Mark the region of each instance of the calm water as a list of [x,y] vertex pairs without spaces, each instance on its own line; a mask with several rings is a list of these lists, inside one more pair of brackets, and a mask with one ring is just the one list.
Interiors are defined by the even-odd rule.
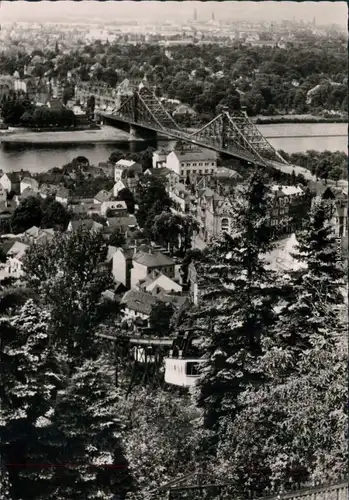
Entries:
[[[4,171],[17,171],[22,169],[34,172],[42,172],[54,167],[59,167],[70,162],[74,158],[78,156],[86,156],[92,164],[97,164],[101,161],[106,161],[112,152],[117,148],[126,152],[136,152],[144,149],[148,146],[159,147],[171,147],[175,143],[158,141],[157,143],[143,142],[132,143],[128,142],[120,142],[113,144],[84,144],[32,146],[27,144],[22,146],[7,144],[0,145],[0,168]],[[294,124],[258,125],[259,129],[276,149],[281,149],[289,153],[310,150],[322,151],[326,150],[335,151],[348,151],[347,124]]]

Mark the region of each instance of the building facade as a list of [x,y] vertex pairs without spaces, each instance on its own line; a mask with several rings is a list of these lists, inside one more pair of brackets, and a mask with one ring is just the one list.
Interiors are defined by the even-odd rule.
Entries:
[[169,153],[166,159],[166,167],[173,171],[183,180],[189,178],[194,180],[196,176],[213,174],[217,166],[217,154],[209,150],[193,149],[182,150],[176,150]]

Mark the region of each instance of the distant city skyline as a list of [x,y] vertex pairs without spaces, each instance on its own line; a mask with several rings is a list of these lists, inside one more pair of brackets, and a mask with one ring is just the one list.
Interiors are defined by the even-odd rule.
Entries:
[[49,2],[51,1],[29,2],[20,1],[12,2],[4,0],[0,4],[0,22],[26,22],[45,22],[84,21],[89,20],[99,22],[105,22],[134,20],[139,23],[152,22],[156,23],[170,21],[181,23],[192,21],[195,16],[199,20],[207,21],[214,18],[218,21],[223,20],[261,22],[280,22],[284,20],[311,22],[315,19],[317,25],[327,25],[336,24],[347,28],[347,2],[291,2],[287,1],[275,2],[270,1],[258,2],[243,1],[209,2],[199,2],[195,1],[179,2],[165,1],[167,2],[147,1],[138,2],[135,10],[135,2],[129,1],[112,1],[108,2],[88,1],[75,2],[68,0]]

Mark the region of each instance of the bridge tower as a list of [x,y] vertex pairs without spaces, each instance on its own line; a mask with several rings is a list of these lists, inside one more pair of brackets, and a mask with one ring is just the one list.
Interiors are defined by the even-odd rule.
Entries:
[[229,125],[229,121],[228,116],[229,110],[227,106],[224,106],[222,110],[222,121],[221,140],[221,149],[225,149],[227,142],[227,132]]

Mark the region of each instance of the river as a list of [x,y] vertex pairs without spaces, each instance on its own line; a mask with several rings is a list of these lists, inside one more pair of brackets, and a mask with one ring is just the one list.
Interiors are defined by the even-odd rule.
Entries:
[[[169,148],[173,147],[174,142],[160,141],[154,143],[148,142],[130,142],[124,140],[124,134],[120,134],[120,141],[113,143],[100,143],[90,144],[82,143],[37,145],[25,144],[21,145],[15,144],[0,144],[0,169],[5,172],[23,170],[34,172],[42,172],[54,167],[59,167],[70,162],[74,158],[78,156],[86,156],[92,164],[97,164],[102,161],[106,161],[113,150],[118,149],[127,152],[135,152],[143,150],[148,146]],[[347,124],[343,123],[335,124],[329,123],[317,124],[282,124],[258,125],[259,129],[275,148],[283,150],[288,153],[303,152],[310,150],[348,151]]]

